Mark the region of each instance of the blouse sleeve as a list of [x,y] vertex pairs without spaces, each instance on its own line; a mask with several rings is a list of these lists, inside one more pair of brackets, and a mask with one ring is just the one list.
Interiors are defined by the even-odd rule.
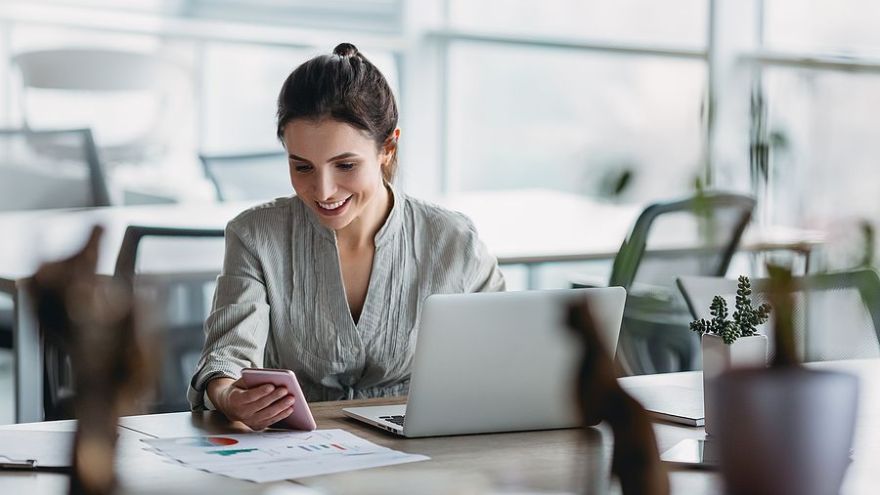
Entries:
[[497,259],[489,253],[488,249],[478,236],[475,228],[472,223],[468,219],[469,227],[469,257],[470,265],[468,270],[469,274],[465,287],[465,292],[497,292],[504,291],[506,287],[503,275],[498,265]]
[[193,410],[203,410],[207,407],[205,389],[207,382],[218,376],[238,378],[243,367],[262,367],[264,352],[270,325],[265,277],[260,263],[244,232],[238,232],[231,222],[226,228],[225,241],[226,245],[223,270],[218,277],[211,312],[205,323],[206,338],[197,370],[191,380],[188,392],[188,399]]

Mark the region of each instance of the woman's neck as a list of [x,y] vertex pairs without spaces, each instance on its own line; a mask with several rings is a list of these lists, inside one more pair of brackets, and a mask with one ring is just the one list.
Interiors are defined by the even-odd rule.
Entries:
[[392,208],[394,199],[388,185],[383,185],[381,191],[370,203],[361,216],[355,219],[344,228],[336,231],[337,243],[341,248],[355,250],[373,246],[375,236],[385,223]]

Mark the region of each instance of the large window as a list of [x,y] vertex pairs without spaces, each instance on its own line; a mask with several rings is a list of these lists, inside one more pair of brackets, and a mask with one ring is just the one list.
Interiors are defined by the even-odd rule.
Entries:
[[606,195],[609,180],[626,172],[632,177],[626,194],[636,200],[664,194],[680,194],[688,191],[700,169],[701,141],[701,107],[705,82],[705,66],[699,61],[610,54],[597,52],[518,47],[455,42],[450,49],[448,114],[450,190],[509,189],[541,187],[588,195]]
[[[343,41],[354,41],[386,73],[400,100],[404,149],[400,180],[419,195],[485,189],[548,188],[597,198],[620,193],[614,200],[645,202],[689,193],[697,174],[715,178],[717,187],[751,188],[761,199],[760,221],[770,224],[824,226],[843,216],[876,221],[878,134],[872,118],[880,111],[880,33],[880,4],[872,0],[622,0],[613,2],[598,0],[385,0],[321,2],[301,0],[134,0],[126,3],[107,0],[11,0],[0,5],[0,48],[8,58],[21,51],[52,46],[112,46],[158,54],[174,60],[187,71],[191,88],[180,96],[191,108],[174,121],[176,135],[189,138],[189,153],[239,153],[278,148],[274,133],[274,102],[284,77],[298,63]],[[12,67],[6,63],[0,85],[3,95],[0,116],[8,126],[20,123],[20,101]],[[759,87],[765,117],[756,133],[754,116],[713,110],[747,106]],[[755,140],[770,144],[766,178],[752,175]],[[110,113],[109,132],[121,132],[131,123],[119,111]],[[84,99],[70,108],[98,108]],[[712,142],[732,142],[731,147],[714,147]],[[733,47],[720,58],[718,47]],[[129,114],[141,114],[133,101]]]
[[538,2],[531,0],[449,0],[449,27],[464,29],[489,30],[526,36],[530,35],[566,37],[578,39],[600,40],[615,43],[644,43],[703,48],[706,42],[708,1],[704,0],[665,0],[661,2],[653,0],[545,0]]

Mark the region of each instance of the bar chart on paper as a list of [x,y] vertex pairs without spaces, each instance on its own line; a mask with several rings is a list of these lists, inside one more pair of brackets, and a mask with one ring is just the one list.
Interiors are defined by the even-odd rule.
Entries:
[[407,454],[380,446],[345,431],[336,429],[307,432],[275,431],[245,434],[157,439],[144,439],[154,452],[190,467],[250,481],[263,482],[291,479],[343,471],[425,460],[425,456]]

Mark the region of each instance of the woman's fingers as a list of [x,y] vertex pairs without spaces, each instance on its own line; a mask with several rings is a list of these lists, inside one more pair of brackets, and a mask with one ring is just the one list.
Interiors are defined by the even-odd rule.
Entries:
[[244,404],[248,404],[262,399],[276,390],[276,386],[269,384],[266,384],[251,388],[240,388],[240,396],[239,403]]
[[288,395],[287,397],[283,398],[253,414],[250,418],[250,423],[258,429],[262,429],[289,416],[292,411],[295,400],[293,396]]
[[260,411],[289,395],[288,391],[283,387],[276,388],[270,393],[258,399],[242,405],[247,414],[254,414]]

